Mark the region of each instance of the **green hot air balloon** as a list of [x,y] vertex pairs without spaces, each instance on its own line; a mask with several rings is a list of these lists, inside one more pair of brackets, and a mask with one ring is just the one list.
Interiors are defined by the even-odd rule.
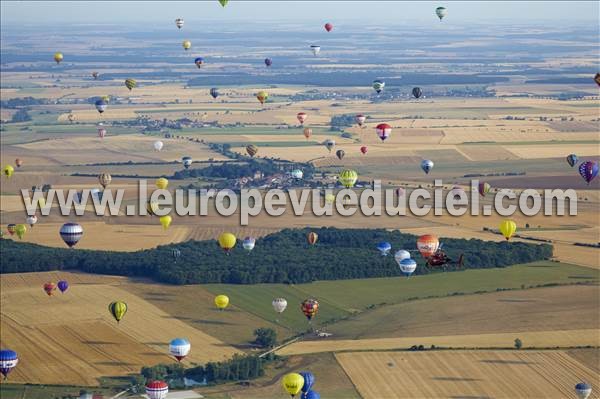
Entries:
[[123,318],[127,311],[127,304],[124,302],[120,301],[117,301],[110,303],[108,307],[109,311],[118,324],[122,318]]
[[133,79],[129,78],[125,80],[125,85],[130,91],[137,86],[137,82]]

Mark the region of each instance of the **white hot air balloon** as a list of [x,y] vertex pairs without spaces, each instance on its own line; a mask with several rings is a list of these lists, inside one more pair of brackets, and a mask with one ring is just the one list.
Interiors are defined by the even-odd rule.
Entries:
[[396,252],[394,256],[396,262],[397,262],[399,265],[402,260],[411,258],[410,252],[406,250],[401,249]]
[[579,382],[581,383],[576,384],[575,389],[576,394],[579,399],[587,399],[590,395],[592,391],[592,386],[584,382]]
[[189,354],[191,348],[191,344],[187,339],[183,338],[175,338],[170,342],[169,349],[170,354],[175,357],[179,362]]
[[292,178],[297,179],[299,180],[303,178],[303,171],[299,169],[294,169],[291,173]]
[[247,237],[243,240],[242,244],[243,248],[247,251],[249,252],[253,250],[254,249],[256,240],[252,237]]
[[181,18],[177,18],[175,21],[175,23],[178,29],[181,29],[182,28],[184,24],[184,20]]
[[33,228],[34,224],[36,224],[38,220],[37,216],[35,215],[31,215],[33,216],[29,216],[26,218],[26,222],[29,226]]
[[321,48],[321,46],[317,45],[311,45],[310,48],[313,54],[313,55],[317,56],[320,52]]
[[284,298],[276,298],[272,301],[272,305],[274,309],[277,313],[281,313],[286,310],[287,304],[287,300]]
[[410,258],[406,258],[399,262],[398,264],[402,273],[408,277],[416,270],[417,264],[415,260]]
[[164,145],[162,141],[155,141],[153,145],[155,150],[157,151],[161,151]]

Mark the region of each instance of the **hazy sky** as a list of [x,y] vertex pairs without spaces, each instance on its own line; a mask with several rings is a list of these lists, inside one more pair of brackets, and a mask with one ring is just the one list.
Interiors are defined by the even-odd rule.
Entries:
[[60,22],[83,23],[110,23],[164,21],[182,17],[188,20],[219,20],[310,21],[330,21],[334,23],[358,19],[371,26],[379,21],[397,21],[410,20],[435,22],[434,9],[443,4],[448,10],[445,24],[483,22],[490,20],[523,22],[550,21],[556,26],[562,23],[572,23],[578,21],[598,25],[600,9],[598,1],[440,1],[433,2],[417,1],[290,1],[286,0],[258,1],[231,0],[224,10],[216,0],[173,1],[19,1],[1,0],[1,24],[44,24]]

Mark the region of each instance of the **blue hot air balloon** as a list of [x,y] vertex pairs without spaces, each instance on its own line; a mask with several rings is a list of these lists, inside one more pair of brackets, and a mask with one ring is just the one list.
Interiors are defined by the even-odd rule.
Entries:
[[578,398],[583,399],[587,399],[591,393],[592,389],[591,385],[588,384],[584,382],[579,382],[581,383],[576,384],[575,389],[576,394]]
[[67,281],[65,280],[60,280],[57,284],[58,289],[63,293],[69,288],[69,285]]
[[408,277],[416,270],[417,264],[415,260],[411,258],[406,258],[401,260],[398,264],[402,273],[406,276]]
[[573,154],[571,154],[567,156],[566,159],[569,165],[572,167],[576,165],[578,161],[578,159],[577,155]]
[[387,256],[391,250],[392,246],[391,245],[389,242],[381,242],[377,244],[377,248],[380,252],[382,256]]
[[210,90],[210,94],[215,100],[219,95],[219,93],[217,88],[211,88]]
[[302,388],[303,395],[310,391],[311,387],[313,386],[315,382],[315,378],[313,374],[312,373],[307,371],[304,371],[299,373],[304,379],[304,384]]
[[97,110],[99,113],[103,113],[106,109],[108,104],[105,100],[101,99],[100,99],[95,102],[95,106]]
[[170,354],[175,357],[179,362],[189,354],[191,348],[191,344],[187,339],[183,338],[175,338],[170,342],[169,349]]
[[204,59],[201,57],[196,57],[194,61],[195,65],[199,68],[201,68],[204,63]]
[[272,64],[272,59],[270,58],[265,58],[264,62],[267,67],[270,67]]
[[8,349],[2,349],[0,352],[0,372],[6,380],[7,376],[18,363],[19,360],[16,352],[12,350]]
[[315,391],[310,390],[301,398],[304,399],[319,399],[321,398],[319,393]]
[[421,163],[421,167],[423,171],[427,174],[430,172],[434,165],[433,161],[429,160],[423,160]]
[[582,177],[587,183],[589,185],[592,180],[598,175],[599,168],[597,162],[593,161],[586,161],[581,163],[579,167],[579,172]]

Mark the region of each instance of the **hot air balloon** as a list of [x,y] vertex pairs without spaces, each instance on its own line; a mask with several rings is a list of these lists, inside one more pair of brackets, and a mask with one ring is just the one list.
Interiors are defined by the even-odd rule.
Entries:
[[385,82],[380,80],[374,80],[372,84],[373,89],[379,94],[384,88],[385,86]]
[[429,160],[424,160],[422,161],[421,162],[421,169],[427,174],[429,173],[434,166],[434,165],[433,161]]
[[284,312],[287,306],[287,300],[284,298],[276,298],[272,301],[272,305],[275,311],[275,312],[280,313]]
[[46,282],[45,284],[44,282],[43,288],[46,293],[48,296],[52,296],[57,287],[56,288],[56,284],[52,282]]
[[71,248],[79,242],[83,235],[83,229],[81,225],[74,223],[69,222],[62,225],[60,231],[60,235],[64,242]]
[[367,117],[362,114],[357,114],[355,117],[355,119],[357,123],[360,127],[362,127]]
[[406,250],[400,249],[402,250],[398,250],[394,255],[394,259],[399,265],[402,260],[411,258],[410,252]]
[[99,76],[99,73],[97,72],[92,72],[92,78],[93,76],[94,80],[97,80]]
[[60,52],[56,52],[53,57],[54,61],[58,64],[64,59],[63,54]]
[[566,159],[567,161],[570,166],[573,167],[577,164],[578,160],[578,159],[577,155],[573,154],[571,154],[566,157]]
[[579,169],[580,176],[587,182],[588,186],[592,180],[598,175],[598,169],[599,171],[598,163],[594,161],[585,161],[580,164]]
[[313,245],[315,245],[318,239],[318,234],[314,232],[309,232],[307,235],[307,240],[308,244]]
[[366,146],[362,146],[360,147],[360,151],[364,156],[368,151],[368,147]]
[[201,68],[204,63],[204,59],[201,57],[196,57],[194,61],[195,65],[199,68]]
[[309,391],[303,395],[302,399],[321,399],[320,395],[318,392],[311,390]]
[[17,168],[20,168],[22,166],[23,162],[20,158],[16,158],[15,161],[15,166],[16,164]]
[[[592,391],[592,386],[584,382],[581,382],[575,385],[575,391],[578,398],[583,399],[587,399],[590,395]],[[0,356],[0,360],[1,362],[1,358]]]
[[181,29],[184,25],[184,20],[181,18],[177,18],[175,21],[175,23],[178,29]]
[[184,49],[185,51],[186,49],[186,51],[190,49],[192,45],[191,43],[192,42],[188,40],[184,40],[182,43],[182,45]]
[[333,25],[330,23],[326,23],[324,26],[325,30],[328,32],[329,32],[333,29]]
[[17,225],[12,223],[7,225],[7,230],[8,232],[11,236],[14,235],[16,228]]
[[4,376],[5,381],[8,375],[17,365],[19,360],[16,352],[12,350],[8,349],[2,349],[0,352],[0,373]]
[[225,232],[220,235],[218,239],[219,246],[228,254],[235,246],[236,244],[236,237],[233,233]]
[[304,371],[299,373],[303,378],[304,379],[304,383],[301,389],[305,396],[305,394],[311,389],[315,382],[315,378],[313,374],[312,373],[307,371]]
[[146,387],[146,394],[149,399],[166,399],[169,389],[168,384],[163,381],[155,380],[147,383],[145,389]]
[[33,216],[28,216],[26,219],[26,223],[32,228],[37,223],[38,219],[36,215],[31,215]]
[[26,225],[24,224],[17,224],[16,228],[15,229],[15,233],[19,239],[22,239],[24,236],[27,230]]
[[110,313],[117,322],[118,324],[121,320],[125,315],[127,311],[127,305],[125,302],[121,301],[116,301],[109,304],[108,309]]
[[292,178],[299,180],[303,178],[303,171],[299,169],[293,169],[291,173]]
[[98,177],[99,182],[103,188],[104,190],[111,182],[112,178],[110,174],[106,173],[101,173]]
[[168,230],[169,227],[172,221],[172,217],[169,215],[164,215],[159,218],[160,223],[164,231]]
[[159,209],[159,205],[157,201],[148,200],[146,206],[147,211],[151,216],[155,214],[155,212]]
[[155,183],[156,187],[159,189],[166,189],[168,186],[169,182],[166,178],[162,177],[158,179],[157,179]]
[[66,280],[59,280],[57,284],[58,289],[63,293],[69,288],[69,284],[68,283]]
[[311,321],[318,311],[319,302],[315,299],[310,298],[305,300],[301,303],[301,310],[310,322]]
[[513,236],[517,229],[516,223],[513,221],[508,219],[501,222],[499,228],[500,232],[502,233],[506,240],[508,240]]
[[600,85],[600,73],[596,73],[595,78],[594,76],[594,80],[598,85],[599,87]]
[[311,45],[310,48],[314,56],[316,56],[320,53],[321,47],[322,46],[316,45]]
[[340,161],[341,160],[342,160],[345,155],[345,151],[343,150],[338,150],[336,151],[336,155]]
[[331,152],[335,145],[335,141],[330,139],[327,139],[324,144],[325,146],[328,150],[331,154]]
[[308,128],[304,128],[303,134],[307,140],[311,137],[313,132],[312,129],[307,127]]
[[219,95],[218,89],[216,88],[211,88],[210,91],[210,95],[214,98],[212,99],[216,99]]
[[358,175],[356,171],[347,169],[347,170],[342,171],[339,176],[339,180],[344,187],[349,188],[353,187],[357,181]]
[[105,100],[101,99],[100,99],[95,102],[95,106],[97,110],[99,113],[103,113],[106,109],[108,104]]
[[258,151],[258,147],[254,145],[249,145],[246,147],[246,151],[252,158]]
[[412,95],[416,98],[418,99],[419,98],[422,96],[422,91],[420,87],[414,87],[412,90]]
[[104,138],[107,132],[103,125],[99,124],[98,127],[97,131],[98,137],[102,138],[100,139]]
[[336,198],[334,194],[326,194],[325,196],[325,200],[326,204],[332,204],[334,203]]
[[406,258],[406,259],[401,260],[398,264],[402,273],[406,276],[408,277],[416,270],[417,266],[417,265],[416,261],[410,258]]
[[272,64],[272,59],[270,58],[266,58],[265,57],[264,62],[267,67],[270,67]]
[[182,162],[184,166],[185,169],[187,169],[191,166],[192,162],[192,158],[188,156],[184,156],[183,158],[182,156]]
[[486,195],[491,189],[491,187],[489,183],[485,182],[480,182],[478,186],[478,191],[479,193],[482,197]]
[[215,296],[214,301],[215,305],[218,309],[222,311],[223,310],[228,306],[229,302],[229,297],[225,295],[222,294]]
[[164,143],[162,141],[158,140],[153,143],[153,147],[155,151],[161,151],[164,145]]
[[436,236],[427,234],[428,235],[423,235],[418,238],[417,243],[417,248],[421,254],[424,258],[428,258],[432,255],[438,250],[439,246],[439,240]]
[[243,240],[242,245],[245,251],[251,252],[254,249],[256,241],[255,238],[251,237],[247,237]]
[[268,93],[265,91],[259,91],[256,96],[256,97],[261,104],[265,104],[263,103],[266,102],[268,98]]
[[137,86],[137,84],[136,80],[129,78],[125,80],[125,85],[130,91]]
[[447,12],[445,7],[437,7],[435,11],[436,15],[439,17],[440,21],[445,17]]
[[391,134],[392,128],[389,124],[385,123],[381,123],[376,126],[376,132],[378,136],[381,140],[383,143]]
[[169,346],[169,350],[170,354],[176,358],[176,360],[180,361],[188,355],[190,351],[191,347],[190,343],[187,339],[183,338],[175,338],[170,342]]
[[391,244],[388,242],[381,242],[377,244],[377,248],[380,252],[382,256],[387,256],[391,250],[392,248]]
[[304,384],[304,377],[297,373],[290,373],[283,376],[282,380],[282,384],[287,393],[293,398],[299,393],[300,393]]
[[307,117],[307,114],[305,112],[301,112],[297,114],[297,118],[301,125],[303,125]]
[[229,1],[230,0],[218,0],[222,7],[225,7]]
[[3,174],[8,178],[10,178],[14,173],[14,168],[10,165],[6,165],[3,170]]

